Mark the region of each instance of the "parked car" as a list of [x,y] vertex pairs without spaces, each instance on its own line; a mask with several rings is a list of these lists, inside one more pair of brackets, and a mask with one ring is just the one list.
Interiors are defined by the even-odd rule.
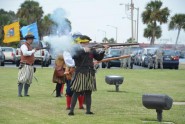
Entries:
[[185,58],[185,51],[181,51],[180,54],[179,58]]
[[15,48],[11,47],[1,47],[5,56],[5,62],[12,62],[14,64],[16,61],[16,52]]
[[[108,58],[117,57],[121,56],[121,49],[117,48],[109,48],[107,53],[104,58]],[[120,67],[121,63],[119,59],[117,60],[112,60],[108,62],[103,62],[102,64],[102,68],[108,67],[106,68],[115,67]]]
[[4,66],[5,58],[2,48],[0,46],[0,66]]
[[[35,59],[35,64],[39,64],[43,67],[48,67],[51,63],[51,56],[48,51],[47,49],[43,49],[41,48],[45,47],[44,43],[40,42],[35,42],[32,44],[32,48],[40,48],[42,49],[38,50],[34,53]],[[19,66],[20,62],[20,57],[21,53],[20,49],[22,42],[20,42],[16,51],[16,58],[17,56],[16,66]]]
[[176,52],[175,50],[163,50],[163,68],[171,68],[178,69],[179,67],[179,57]]

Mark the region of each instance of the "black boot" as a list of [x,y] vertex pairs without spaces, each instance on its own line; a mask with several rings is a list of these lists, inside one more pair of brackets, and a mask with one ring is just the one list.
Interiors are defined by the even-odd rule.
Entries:
[[85,93],[86,107],[86,114],[92,115],[93,114],[95,113],[91,112],[91,104],[92,98],[91,97],[92,91],[86,91]]
[[22,91],[23,85],[24,84],[20,83],[18,85],[18,97],[22,97]]
[[24,96],[29,96],[28,93],[28,89],[29,91],[30,84],[25,83],[24,86]]
[[56,86],[56,97],[61,97],[61,93],[60,92],[62,85],[62,84],[57,83]]
[[77,100],[79,94],[78,94],[75,92],[74,91],[72,98],[70,112],[69,111],[68,115],[74,115],[74,110]]

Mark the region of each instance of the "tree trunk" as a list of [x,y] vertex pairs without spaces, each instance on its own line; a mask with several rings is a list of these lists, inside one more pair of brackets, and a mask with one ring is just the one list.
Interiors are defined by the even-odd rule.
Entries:
[[154,28],[152,32],[152,36],[151,40],[150,45],[154,45],[155,37],[155,30]]
[[175,51],[177,49],[177,45],[180,33],[181,29],[182,28],[178,28],[178,32],[175,45]]
[[150,45],[154,45],[155,38],[156,32],[156,22],[153,23],[152,36]]

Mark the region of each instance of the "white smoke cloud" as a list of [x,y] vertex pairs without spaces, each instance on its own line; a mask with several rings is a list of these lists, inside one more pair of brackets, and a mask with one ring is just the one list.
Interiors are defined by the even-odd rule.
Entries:
[[51,49],[51,53],[54,58],[58,55],[63,53],[63,51],[67,50],[71,47],[73,43],[73,39],[70,33],[71,29],[69,22],[66,21],[66,17],[67,15],[64,9],[60,8],[59,8],[55,10],[54,11],[51,15],[51,19],[54,21],[56,25],[53,25],[52,28],[52,35],[48,36],[47,38],[47,42],[49,42]]
[[67,15],[64,9],[60,8],[58,8],[51,14],[51,18],[56,24],[56,25],[52,27],[52,30],[54,34],[61,35],[65,35],[70,33],[71,29],[69,22],[66,20]]

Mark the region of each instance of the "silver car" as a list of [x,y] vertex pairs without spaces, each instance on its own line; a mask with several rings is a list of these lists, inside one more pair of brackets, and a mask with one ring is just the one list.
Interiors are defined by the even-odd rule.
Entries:
[[16,61],[16,52],[15,48],[11,47],[2,47],[3,52],[5,56],[5,62],[12,62],[14,64]]

